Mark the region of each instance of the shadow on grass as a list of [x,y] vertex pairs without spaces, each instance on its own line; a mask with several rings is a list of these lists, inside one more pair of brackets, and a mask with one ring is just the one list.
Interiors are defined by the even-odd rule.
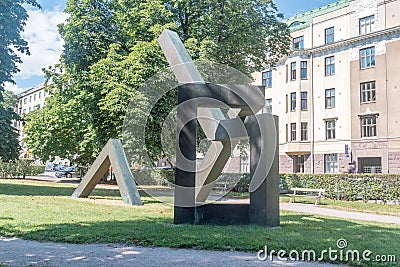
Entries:
[[[322,250],[332,249],[337,250],[337,240],[341,238],[345,239],[348,245],[344,250],[357,250],[361,253],[365,250],[371,250],[373,255],[395,255],[400,261],[400,228],[388,225],[370,224],[345,220],[326,218],[310,215],[286,213],[281,216],[281,228],[268,228],[256,226],[247,226],[177,225],[173,225],[171,217],[141,217],[136,219],[107,221],[91,222],[77,221],[73,223],[47,224],[25,232],[17,231],[12,224],[6,224],[0,227],[0,234],[16,236],[32,240],[77,243],[118,243],[148,246],[162,246],[166,247],[223,250],[231,249],[254,252],[255,253],[267,245],[269,249],[291,251],[315,250],[318,256]],[[354,262],[350,265],[375,266],[372,262]],[[379,266],[394,266],[393,262],[386,265],[380,262]]]
[[[0,183],[0,195],[6,195],[29,196],[71,196],[75,189],[74,185],[70,187],[64,186],[49,186],[37,184],[37,185],[20,184],[6,183]],[[118,189],[99,189],[95,188],[92,192],[90,196],[99,197],[121,197],[120,193]],[[141,197],[145,197],[150,196],[144,191],[139,189],[139,193]]]
[[2,183],[0,186],[0,195],[8,195],[31,196],[70,196],[76,188],[73,187],[64,187],[54,186],[34,185],[18,184],[6,183]]

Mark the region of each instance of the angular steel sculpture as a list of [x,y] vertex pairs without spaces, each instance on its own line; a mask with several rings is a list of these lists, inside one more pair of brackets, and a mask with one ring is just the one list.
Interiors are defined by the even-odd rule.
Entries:
[[[178,82],[181,84],[193,83],[198,84],[206,84],[176,32],[168,30],[164,30],[158,39],[160,45]],[[231,147],[222,142],[213,142],[206,154],[199,168],[201,171],[196,172],[196,185],[195,190],[197,202],[205,202],[216,180],[223,169],[237,142],[238,141],[234,141]],[[209,120],[201,118],[212,118],[215,120],[224,120],[225,117],[219,108],[199,108],[198,120],[206,136],[209,140],[213,140],[213,136],[216,130],[216,124]],[[237,112],[231,108],[228,112],[228,116],[232,118],[236,117]]]
[[86,174],[79,185],[71,196],[73,198],[88,197],[97,184],[99,183],[101,178],[106,174],[110,166],[112,166],[123,202],[130,205],[142,205],[141,199],[131,172],[129,166],[121,141],[118,139],[110,139],[107,143]]
[[[278,118],[270,114],[255,115],[263,107],[265,102],[263,92],[257,86],[241,85],[220,85],[206,84],[176,33],[165,29],[159,38],[160,45],[180,85],[178,90],[177,129],[177,141],[174,216],[174,223],[209,224],[254,224],[268,226],[279,226],[279,219],[278,129]],[[250,205],[242,204],[204,204],[216,180],[221,173],[239,139],[250,138]],[[201,172],[196,167],[196,146],[197,120],[208,138],[214,143],[207,152],[200,166]],[[227,120],[223,114],[220,108],[230,106]]]

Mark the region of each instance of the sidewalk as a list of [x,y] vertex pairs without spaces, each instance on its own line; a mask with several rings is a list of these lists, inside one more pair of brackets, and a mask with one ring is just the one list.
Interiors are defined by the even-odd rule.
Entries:
[[168,267],[183,266],[199,267],[202,266],[228,266],[232,267],[253,266],[269,266],[276,267],[280,266],[313,267],[334,267],[339,265],[315,262],[301,262],[271,261],[262,261],[258,260],[256,251],[250,253],[233,251],[210,251],[186,249],[156,248],[151,248],[128,246],[116,244],[71,244],[29,241],[13,238],[0,237],[0,262],[12,267],[19,266],[60,266],[64,267],[73,266],[101,266],[114,267],[151,266],[164,266]]
[[380,215],[371,213],[367,213],[347,211],[340,210],[328,208],[323,207],[310,204],[290,203],[280,203],[280,209],[290,211],[311,214],[334,217],[348,219],[367,221],[377,222],[384,223],[400,224],[400,213],[399,216]]
[[26,179],[34,180],[51,182],[62,183],[69,183],[76,184],[80,182],[80,179],[78,178],[58,178],[55,176],[55,172],[45,172],[45,173],[34,176],[27,176]]

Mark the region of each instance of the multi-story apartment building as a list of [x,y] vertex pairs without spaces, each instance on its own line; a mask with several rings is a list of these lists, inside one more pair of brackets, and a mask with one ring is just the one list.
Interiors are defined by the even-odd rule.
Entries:
[[285,58],[273,69],[266,68],[260,75],[259,79],[266,88],[266,100],[268,111],[279,116],[280,168],[280,173],[301,172],[310,173],[367,172],[400,173],[400,74],[400,4],[399,0],[341,0],[334,3],[295,16],[285,20],[291,29],[293,53]]
[[[44,106],[46,102],[46,98],[48,94],[45,90],[44,84],[40,84],[25,91],[17,95],[18,97],[18,103],[16,108],[16,112],[21,116],[29,113]],[[21,157],[28,157],[30,153],[28,148],[25,145],[23,141],[24,135],[23,129],[23,125],[21,121],[17,122],[14,122],[14,127],[18,130],[19,134],[19,139],[20,145],[22,149],[21,153]]]

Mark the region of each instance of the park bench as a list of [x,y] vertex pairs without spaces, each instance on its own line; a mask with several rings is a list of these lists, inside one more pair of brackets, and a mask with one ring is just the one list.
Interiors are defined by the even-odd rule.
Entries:
[[[323,196],[325,192],[325,189],[320,189],[302,188],[291,188],[291,191],[293,191],[293,194],[288,194],[289,197],[290,195],[290,203],[295,203],[295,200],[296,196],[312,197],[316,198],[315,205],[319,204],[321,203],[321,199]],[[314,193],[313,195],[307,194],[300,195],[296,194],[299,192],[307,193]],[[317,193],[317,195],[314,194]]]

